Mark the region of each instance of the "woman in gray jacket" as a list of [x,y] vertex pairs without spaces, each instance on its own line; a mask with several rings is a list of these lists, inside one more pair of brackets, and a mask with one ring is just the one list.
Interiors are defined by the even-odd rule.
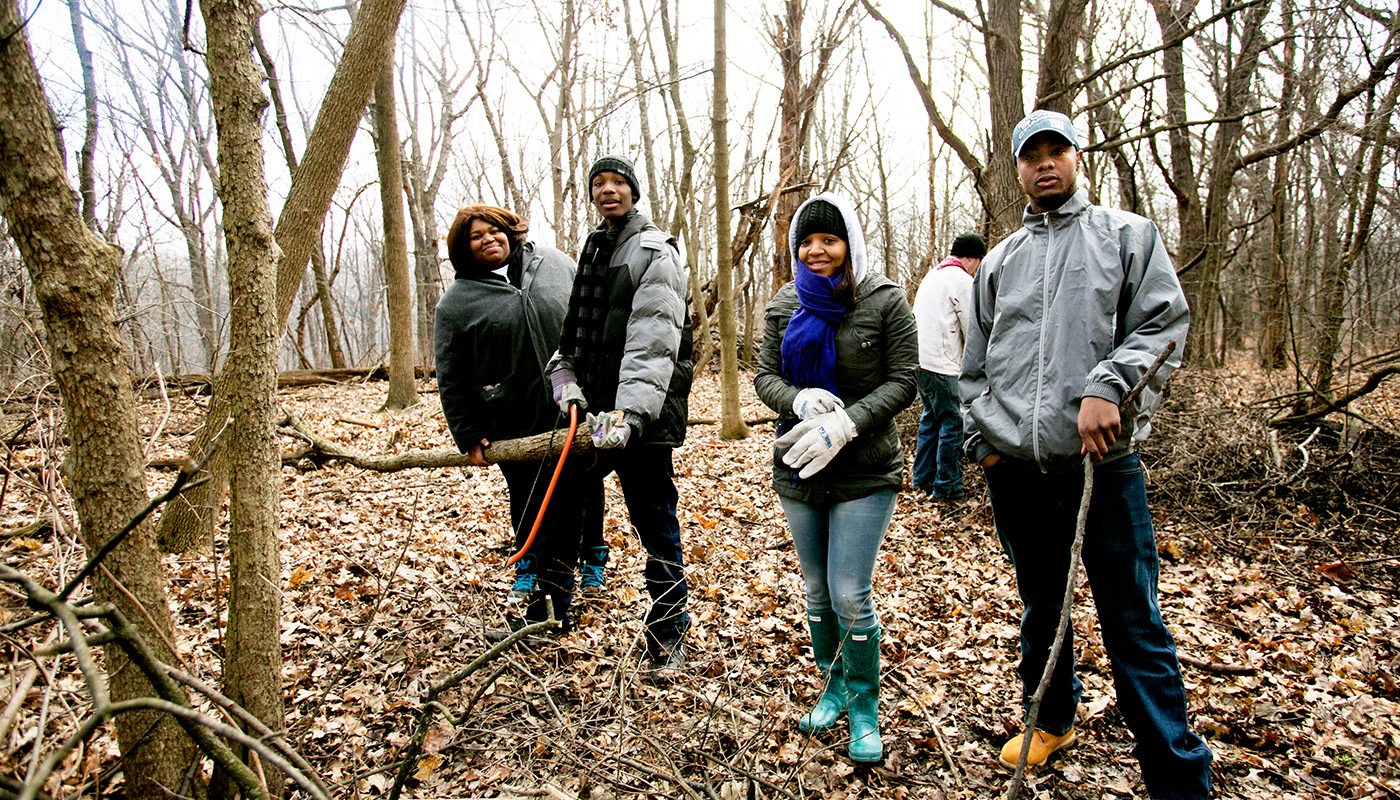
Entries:
[[881,632],[872,596],[872,572],[901,487],[904,456],[893,418],[915,398],[919,352],[915,321],[902,289],[882,275],[867,271],[863,236],[851,204],[839,195],[823,193],[800,206],[789,232],[794,280],[780,289],[765,310],[765,329],[754,386],[760,398],[780,415],[779,437],[776,441],[773,485],[782,503],[806,584],[806,610],[813,643],[813,654],[826,682],[816,706],[798,722],[803,731],[826,730],[848,711],[851,735],[848,753],[855,763],[880,762],[883,750],[878,729],[879,647]]

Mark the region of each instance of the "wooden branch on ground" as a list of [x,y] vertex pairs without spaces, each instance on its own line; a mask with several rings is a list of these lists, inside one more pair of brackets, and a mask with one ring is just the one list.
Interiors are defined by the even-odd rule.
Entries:
[[[389,455],[370,455],[341,446],[315,433],[298,418],[291,416],[281,422],[284,433],[288,431],[312,445],[309,451],[304,452],[300,457],[326,461],[338,460],[366,470],[385,473],[415,468],[425,469],[472,466],[468,455],[449,449],[415,450]],[[567,431],[556,430],[532,436],[494,442],[482,451],[487,463],[535,461],[555,457],[562,451]],[[571,456],[593,451],[592,439],[586,427],[581,425],[576,432],[570,451]]]
[[1253,666],[1222,663],[1197,658],[1178,651],[1177,656],[1179,662],[1208,672],[1228,674],[1242,674],[1251,675],[1256,673],[1257,669]]
[[1384,367],[1369,375],[1361,386],[1333,399],[1317,394],[1316,399],[1322,404],[1304,413],[1273,419],[1268,424],[1273,428],[1296,426],[1310,424],[1335,411],[1343,410],[1351,403],[1375,390],[1386,378],[1400,373],[1400,365]]

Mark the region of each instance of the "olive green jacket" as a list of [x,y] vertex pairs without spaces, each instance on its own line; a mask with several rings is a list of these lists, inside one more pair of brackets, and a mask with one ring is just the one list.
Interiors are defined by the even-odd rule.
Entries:
[[[880,489],[901,489],[904,456],[894,417],[915,399],[919,352],[915,319],[902,288],[879,273],[868,273],[859,285],[855,303],[842,320],[835,335],[837,392],[858,433],[823,470],[803,481],[780,460],[786,449],[775,447],[773,486],[779,495],[814,504],[844,502],[865,497]],[[762,401],[777,412],[783,424],[796,420],[791,404],[799,390],[782,376],[781,345],[790,318],[799,306],[795,284],[790,282],[778,291],[765,310],[764,334],[755,377],[755,390]]]

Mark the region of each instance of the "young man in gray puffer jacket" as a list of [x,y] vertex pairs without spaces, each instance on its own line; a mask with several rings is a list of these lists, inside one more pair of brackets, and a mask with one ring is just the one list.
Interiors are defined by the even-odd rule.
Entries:
[[684,441],[692,373],[690,328],[686,306],[686,274],[675,238],[661,231],[635,204],[643,197],[632,162],[624,156],[603,156],[591,167],[588,185],[592,202],[604,221],[585,239],[558,350],[549,366],[554,399],[566,415],[571,404],[587,409],[597,460],[583,475],[582,497],[591,495],[610,471],[618,474],[631,522],[648,554],[644,578],[652,602],[646,617],[646,642],[653,672],[673,670],[685,664],[684,637],[690,623],[686,607],[688,593],[677,512],[678,493],[673,480],[672,450]]
[[[1174,644],[1158,610],[1158,559],[1137,446],[1146,439],[1167,378],[1181,360],[1174,354],[1137,398],[1120,412],[1119,404],[1172,339],[1183,344],[1190,319],[1186,301],[1156,226],[1144,217],[1091,204],[1079,183],[1080,142],[1068,116],[1043,110],[1033,112],[1014,127],[1012,146],[1022,187],[1029,199],[1022,227],[988,253],[974,281],[973,309],[960,380],[969,454],[984,467],[999,538],[1013,564],[1023,603],[1020,674],[1026,707],[1044,671],[1060,616],[1083,482],[1082,457],[1088,454],[1097,464],[1082,554],[1113,672],[1118,705],[1137,742],[1135,752],[1152,798],[1204,798],[1209,795],[1211,751],[1189,727],[1184,688]],[[1081,691],[1071,637],[1067,639],[1042,705],[1028,760],[1033,767],[1076,740],[1075,715]],[[1024,738],[1016,736],[1002,748],[999,760],[1010,768],[1018,761]]]

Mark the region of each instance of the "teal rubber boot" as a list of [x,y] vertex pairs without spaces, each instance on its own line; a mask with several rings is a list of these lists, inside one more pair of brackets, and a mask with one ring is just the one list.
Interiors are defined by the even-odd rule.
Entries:
[[849,631],[841,650],[849,696],[849,719],[851,739],[847,753],[853,762],[865,764],[881,762],[883,750],[878,725],[878,703],[880,676],[879,656],[880,626],[865,629]]
[[807,616],[812,642],[813,655],[823,679],[823,690],[814,708],[800,719],[798,726],[800,730],[810,733],[831,728],[848,708],[848,696],[844,668],[839,653],[843,633],[833,609],[807,609]]

